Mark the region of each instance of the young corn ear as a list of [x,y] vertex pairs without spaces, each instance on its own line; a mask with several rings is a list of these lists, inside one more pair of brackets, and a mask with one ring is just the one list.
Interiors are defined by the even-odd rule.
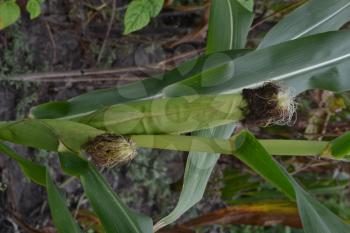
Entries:
[[111,134],[104,134],[96,137],[88,142],[84,147],[85,152],[90,156],[94,164],[100,167],[113,167],[119,164],[126,163],[134,159],[137,153],[135,143],[130,139],[123,136]]
[[242,93],[243,97],[247,104],[244,110],[244,118],[243,122],[258,125],[264,125],[266,126],[271,124],[284,125],[292,125],[295,121],[296,104],[295,103],[295,95],[291,89],[285,88],[273,83],[269,82],[260,87],[253,89],[243,89]]

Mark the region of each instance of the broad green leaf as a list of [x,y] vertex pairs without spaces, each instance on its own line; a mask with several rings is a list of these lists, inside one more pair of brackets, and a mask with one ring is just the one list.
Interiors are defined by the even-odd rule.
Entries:
[[15,0],[5,0],[0,2],[0,30],[1,30],[16,22],[20,17],[20,9]]
[[41,4],[42,0],[29,0],[27,3],[26,8],[27,10],[30,14],[30,19],[33,19],[37,17],[41,14]]
[[147,1],[143,0],[133,0],[129,5],[126,12],[124,20],[124,34],[128,34],[143,28],[144,27],[150,22],[151,17],[148,8],[149,7]]
[[268,181],[275,186],[281,191],[285,193],[290,199],[295,199],[295,193],[294,189],[292,185],[288,180],[288,176],[285,172],[269,154],[257,140],[249,132],[243,131],[237,135],[234,139],[235,149],[235,156]]
[[[252,12],[253,5],[254,1],[250,0],[213,0],[212,3],[210,15],[210,21],[208,31],[207,50],[207,54],[211,53],[224,51],[227,50],[244,48],[246,43],[248,33],[254,16]],[[250,10],[248,10],[243,6],[247,6]]]
[[311,0],[288,15],[269,31],[260,44],[258,48],[262,48],[302,37],[323,32],[337,30],[343,25],[350,20],[350,2],[347,0]]
[[244,131],[234,138],[236,148],[235,153],[236,157],[242,161],[256,172],[263,177],[293,200],[297,200],[298,207],[305,233],[313,233],[317,232],[324,233],[345,233],[350,232],[350,225],[346,224],[333,213],[310,195],[304,190],[300,186],[294,179],[294,178],[287,173],[284,168],[283,169],[250,133]]
[[164,0],[147,0],[148,4],[149,4],[149,8],[150,16],[152,17],[156,17],[161,11],[164,4]]
[[315,233],[313,232],[322,233],[345,233],[350,232],[350,225],[346,223],[328,209],[318,201],[315,199],[308,193],[300,187],[301,186],[294,181],[294,186],[296,193],[297,202],[298,204],[299,214],[302,220],[305,233]]
[[88,168],[88,163],[86,159],[82,157],[77,153],[73,153],[67,148],[62,144],[60,144],[60,146],[58,150],[59,152],[59,159],[62,170],[67,174],[78,177],[85,172]]
[[45,179],[46,173],[46,168],[43,166],[25,159],[10,148],[4,144],[0,143],[0,152],[15,160],[18,164],[25,175],[28,178],[32,181],[40,185],[45,186],[46,184],[46,177]]
[[350,60],[350,44],[347,39],[350,37],[350,31],[341,31],[339,32],[331,32],[314,35],[290,41],[252,52],[233,61],[226,64],[215,67],[207,71],[181,82],[167,87],[164,92],[173,96],[186,95],[187,89],[195,89],[199,94],[210,93],[232,93],[240,91],[243,88],[249,88],[258,86],[268,81],[281,82],[297,78],[301,75],[315,72]]
[[[254,17],[252,10],[254,4],[254,0],[213,0],[211,4],[206,54],[213,54],[214,60],[221,60],[220,53],[215,54],[214,52],[220,52],[225,50],[240,49],[245,46],[249,29]],[[155,225],[155,229],[159,229],[175,221],[189,209],[202,199],[203,195],[211,173],[219,157],[219,153],[202,153],[190,152],[187,161],[185,171],[183,187],[177,204],[175,208],[169,215],[162,219]],[[227,138],[231,136],[235,127],[234,123],[229,125],[221,126],[211,129],[195,132],[194,135],[209,137]],[[216,64],[212,61],[205,67],[211,68]],[[204,68],[201,72],[205,72]]]
[[[313,34],[329,31],[337,30],[343,25],[350,20],[350,2],[347,0],[340,0],[336,1],[332,0],[326,0],[322,1],[312,0],[291,13],[283,19],[268,33],[258,47],[262,48],[290,40]],[[342,92],[350,89],[350,83],[348,80],[350,73],[350,62],[346,62],[342,64],[334,67],[327,68],[311,74],[301,75],[300,77],[291,79],[285,81],[285,85],[295,88],[296,95],[310,89],[319,89],[328,90],[336,92]]]
[[71,175],[80,177],[82,183],[86,194],[94,210],[101,222],[105,231],[109,233],[152,233],[152,220],[148,217],[130,210],[113,191],[105,179],[89,162],[82,158],[76,153],[71,151],[62,144],[61,144],[59,149],[61,168],[62,166],[63,171]]
[[183,80],[211,67],[219,65],[227,62],[250,51],[242,49],[223,52],[200,57],[186,62],[172,70],[164,74],[158,75],[148,79],[117,87],[94,91],[75,97],[67,101],[62,101],[47,103],[36,107],[31,110],[32,117],[41,119],[64,118],[75,118],[82,115],[86,115],[97,109],[120,103],[134,101],[140,99],[149,98],[160,93],[164,87],[177,82]]
[[48,196],[48,200],[53,220],[55,225],[60,233],[75,233],[82,232],[70,213],[66,206],[66,202],[59,192],[59,191],[53,183],[47,171],[47,168],[39,164],[30,161],[25,159],[7,146],[1,143],[0,144],[0,152],[8,156],[18,162],[19,165],[24,173],[29,179],[38,184],[47,187]]
[[88,169],[81,176],[81,180],[86,194],[95,212],[101,221],[106,232],[111,233],[153,233],[153,226],[152,221],[150,218],[140,214],[136,214],[123,204],[117,195],[113,191],[105,179],[97,172],[95,168],[89,165]]
[[302,93],[307,90],[314,89],[328,90],[334,92],[342,92],[350,90],[350,83],[348,78],[350,74],[350,61],[345,62],[333,67],[326,68],[316,72],[312,72],[311,74],[301,75],[292,79],[288,79],[283,82],[285,86],[289,86],[294,88],[296,94]]
[[74,151],[79,151],[82,145],[92,138],[105,132],[80,123],[60,120],[23,120],[16,122],[7,122],[0,126],[0,139],[8,141],[17,144],[25,145],[31,147],[52,151],[57,151],[60,140],[65,146]]
[[81,124],[76,122],[56,120],[40,120],[43,122],[52,130],[61,143],[70,150],[78,153],[80,150],[82,145],[99,135],[104,134],[105,132],[89,126],[84,124]]
[[205,96],[188,96],[173,98],[156,99],[115,105],[87,116],[79,119],[79,122],[89,125],[95,128],[122,135],[139,134],[165,134],[191,132],[196,130],[208,128],[239,121],[243,117],[243,113],[241,109],[245,106],[245,102],[240,94],[235,94],[231,95]]
[[254,0],[235,0],[238,2],[248,11],[251,12],[253,12],[254,8]]
[[56,135],[42,122],[38,120],[21,120],[23,121],[9,122],[4,123],[0,127],[0,139],[8,141],[17,144],[19,144],[31,147],[43,149],[51,151],[56,151],[58,146],[58,141]]
[[164,0],[133,0],[129,5],[126,12],[124,20],[124,34],[128,34],[135,31],[139,30],[146,26],[150,21],[151,17],[153,17],[157,16],[160,12],[164,3]]
[[48,172],[46,174],[46,184],[48,196],[48,201],[50,208],[50,209],[54,224],[56,227],[59,233],[82,233],[81,229],[72,216],[68,208],[67,207],[67,202],[53,182]]

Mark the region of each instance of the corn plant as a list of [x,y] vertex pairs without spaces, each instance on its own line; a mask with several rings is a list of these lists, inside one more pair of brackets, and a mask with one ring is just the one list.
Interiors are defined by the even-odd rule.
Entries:
[[[58,152],[61,168],[65,173],[80,179],[92,207],[107,233],[123,233],[154,232],[175,221],[201,199],[210,174],[220,154],[234,155],[297,204],[305,232],[337,233],[350,232],[350,226],[325,207],[307,192],[271,155],[292,156],[319,156],[336,160],[346,160],[350,157],[349,133],[332,141],[258,140],[246,130],[231,136],[237,122],[248,122],[263,126],[270,124],[292,124],[295,111],[295,95],[309,89],[322,89],[338,92],[349,90],[350,34],[348,30],[336,31],[350,19],[350,3],[346,0],[311,0],[291,13],[278,23],[264,38],[256,49],[244,49],[249,29],[253,19],[253,1],[233,0],[213,0],[211,4],[211,15],[208,34],[207,50],[205,55],[189,61],[164,74],[123,86],[90,92],[66,101],[45,103],[32,109],[28,119],[0,123],[0,140],[35,148]],[[110,167],[132,159],[136,156],[138,147],[166,149],[190,152],[187,163],[183,187],[178,204],[172,212],[153,226],[151,218],[135,212],[127,207],[112,190],[96,167]],[[51,179],[48,168],[25,159],[4,144],[0,144],[0,151],[17,161],[26,176],[35,182],[46,187],[53,221],[59,232],[82,232],[65,205],[65,200]],[[180,135],[193,132],[192,136]]]

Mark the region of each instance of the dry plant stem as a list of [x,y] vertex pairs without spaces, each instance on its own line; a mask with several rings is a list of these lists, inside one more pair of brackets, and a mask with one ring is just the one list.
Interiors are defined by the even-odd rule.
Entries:
[[97,64],[99,64],[101,60],[104,53],[105,49],[110,33],[110,32],[112,28],[115,17],[116,9],[116,1],[118,0],[112,0],[112,6],[111,17],[109,22],[108,27],[103,43],[97,60]]
[[302,226],[295,203],[279,201],[271,201],[269,202],[265,202],[250,204],[239,204],[230,206],[211,212],[190,220],[175,227],[165,230],[161,230],[160,233],[177,233],[182,231],[180,230],[188,230],[189,233],[195,233],[195,228],[214,225],[239,225],[241,224],[250,225],[267,226],[281,224],[297,228],[301,228]]
[[168,58],[156,64],[152,64],[145,67],[137,66],[139,67],[130,67],[116,68],[96,70],[96,69],[66,71],[64,72],[47,72],[28,74],[16,76],[9,79],[14,80],[22,81],[53,82],[62,82],[67,81],[71,82],[92,81],[104,81],[113,80],[134,81],[144,79],[147,77],[137,75],[129,77],[131,73],[138,72],[155,73],[163,71],[164,69],[168,70],[174,68],[173,63],[180,63],[194,57],[203,52],[203,49],[198,49],[193,51],[184,53],[179,55]]

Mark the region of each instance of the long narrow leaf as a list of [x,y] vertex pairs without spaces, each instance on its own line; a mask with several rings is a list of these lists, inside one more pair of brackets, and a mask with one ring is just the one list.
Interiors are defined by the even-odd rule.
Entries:
[[66,201],[60,193],[56,186],[53,183],[50,176],[47,171],[47,168],[39,164],[30,161],[26,159],[21,156],[4,144],[0,143],[0,151],[16,161],[17,161],[22,170],[27,177],[34,182],[42,186],[46,186],[48,194],[48,200],[53,220],[55,225],[60,233],[80,233],[82,232],[77,224],[73,218],[70,212],[66,206]]
[[32,181],[40,185],[45,186],[46,184],[46,177],[45,179],[46,173],[46,168],[43,166],[25,159],[20,155],[18,154],[13,150],[4,144],[0,142],[0,152],[15,160],[19,165],[21,169],[26,176],[28,178]]
[[109,233],[152,233],[152,220],[147,216],[135,212],[131,210],[125,205],[111,188],[103,176],[89,162],[84,159],[79,157],[76,153],[71,151],[62,144],[59,146],[60,161],[62,169],[68,174],[80,177],[86,195],[96,214],[99,218],[105,231]]
[[89,200],[97,215],[101,221],[104,228],[106,232],[111,233],[153,233],[152,225],[153,227],[152,221],[150,218],[140,214],[136,214],[128,209],[119,199],[119,198],[111,189],[108,184],[102,176],[90,165],[89,165],[88,169],[81,176],[81,180],[86,194]]
[[183,80],[194,75],[210,68],[227,62],[250,51],[245,49],[235,50],[222,52],[218,54],[214,54],[200,57],[186,62],[168,72],[143,80],[117,87],[89,92],[66,101],[61,101],[46,103],[33,108],[31,111],[31,117],[41,119],[66,118],[74,118],[91,113],[93,111],[107,106],[152,97],[158,94],[167,86]]
[[254,137],[254,136],[247,132],[241,132],[235,139],[235,144],[236,148],[235,155],[247,165],[292,199],[297,201],[300,216],[302,220],[305,233],[345,233],[350,232],[350,225],[346,224],[333,213],[310,195],[304,190],[301,187],[272,157]]
[[[347,0],[340,0],[336,1],[332,0],[325,0],[321,1],[315,0],[311,0],[291,13],[283,19],[271,30],[267,34],[259,46],[259,49],[290,40],[295,39],[309,35],[324,32],[337,30],[344,24],[350,20],[350,2]],[[310,89],[320,89],[338,92],[346,91],[350,89],[350,83],[348,80],[350,73],[350,62],[346,62],[337,66],[324,69],[315,73],[303,75],[285,81],[285,85],[295,88],[296,95]]]
[[295,10],[278,23],[278,24],[269,31],[260,44],[258,48],[263,48],[283,42],[314,34],[330,31],[338,30],[343,25],[350,20],[350,2],[347,0],[311,0]]
[[[214,0],[212,2],[210,14],[210,19],[208,31],[208,36],[206,49],[206,53],[209,54],[216,52],[220,52],[233,49],[240,49],[245,47],[246,42],[248,33],[254,16],[253,13],[253,1],[225,0]],[[242,2],[244,2],[248,5],[243,5]]]
[[13,143],[50,151],[58,151],[59,142],[63,142],[68,148],[74,151],[79,151],[82,145],[92,138],[105,132],[86,125],[75,122],[56,120],[21,120],[23,121],[11,122],[7,122],[0,126],[0,139],[8,141]]
[[[244,1],[246,5],[242,5],[243,1],[231,0],[212,0],[211,6],[206,53],[209,54],[226,50],[237,49],[244,48],[250,26],[254,16],[252,12],[254,3],[252,0]],[[211,173],[219,157],[219,154],[213,153],[200,153],[190,152],[186,164],[183,187],[177,204],[174,210],[167,216],[159,221],[155,226],[155,231],[175,221],[202,198]],[[220,126],[213,129],[202,130],[194,133],[194,135],[208,137],[229,138],[233,132],[235,125],[231,124],[224,126]],[[222,60],[219,55],[216,59]],[[209,68],[214,66],[206,66]]]
[[289,79],[297,78],[301,75],[315,72],[334,65],[348,61],[350,58],[350,44],[347,39],[350,37],[350,31],[341,31],[339,32],[331,32],[314,35],[290,41],[256,51],[250,53],[224,65],[219,66],[177,84],[174,84],[166,88],[164,92],[171,95],[185,95],[188,89],[195,90],[199,93],[233,93],[239,91],[243,88],[249,88],[261,85],[267,81],[283,82]]
[[316,72],[309,74],[299,76],[292,79],[286,80],[282,83],[287,86],[293,87],[297,95],[307,90],[313,89],[317,89],[326,90],[334,92],[342,92],[350,90],[350,84],[349,80],[350,70],[350,62],[348,61],[333,67],[326,68]]
[[53,221],[59,233],[82,233],[81,229],[73,218],[70,212],[66,206],[67,202],[53,182],[48,172],[47,171],[46,178],[46,184],[48,195],[48,201],[50,208]]

